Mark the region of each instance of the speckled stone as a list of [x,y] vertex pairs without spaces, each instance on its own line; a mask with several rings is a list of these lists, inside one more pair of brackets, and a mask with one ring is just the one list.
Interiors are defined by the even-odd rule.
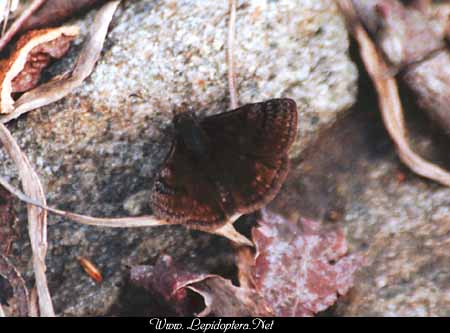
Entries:
[[[228,109],[229,97],[227,87],[226,38],[228,21],[227,1],[124,1],[114,18],[102,55],[93,73],[80,88],[63,100],[30,113],[8,125],[40,175],[50,204],[80,213],[98,216],[120,216],[150,213],[145,193],[150,189],[154,175],[169,148],[172,108],[185,102],[194,107],[200,116],[222,112]],[[237,84],[241,103],[255,102],[282,96],[294,98],[299,106],[299,137],[291,153],[296,157],[322,129],[329,126],[355,101],[357,71],[347,54],[348,38],[343,21],[332,0],[250,0],[238,2],[236,29],[236,46]],[[162,253],[205,266],[213,272],[222,267],[231,267],[233,260],[230,248],[225,240],[199,232],[188,231],[180,226],[117,230],[83,226],[50,215],[48,232],[49,250],[47,261],[49,285],[57,313],[61,315],[104,315],[118,299],[130,264],[150,262]],[[30,251],[22,206],[21,240],[13,246],[19,268],[31,279]],[[104,283],[98,285],[84,273],[77,260],[77,256],[84,256],[96,264],[104,275]],[[65,59],[54,67],[52,71],[64,71],[73,61],[81,42],[81,37]],[[14,168],[0,152],[0,172],[8,177],[15,177]],[[81,23],[81,32],[85,34],[93,16],[91,12]]]

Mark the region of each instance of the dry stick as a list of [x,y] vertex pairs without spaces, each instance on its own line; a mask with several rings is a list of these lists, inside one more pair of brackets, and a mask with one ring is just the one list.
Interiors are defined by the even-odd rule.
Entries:
[[97,12],[94,22],[91,27],[88,39],[84,44],[71,75],[58,80],[51,81],[43,84],[32,90],[22,95],[14,104],[14,111],[4,116],[0,117],[0,122],[4,123],[17,118],[23,114],[61,99],[80,86],[93,70],[97,61],[100,56],[109,26],[115,11],[121,1],[109,1]]
[[29,7],[24,10],[22,14],[18,17],[7,31],[2,37],[0,40],[0,53],[3,49],[9,42],[19,30],[24,22],[41,6],[43,5],[46,0],[35,0]]
[[229,14],[230,12],[228,31],[228,46],[227,50],[228,68],[228,81],[230,97],[230,108],[235,110],[238,106],[238,97],[236,87],[235,63],[234,60],[234,48],[235,32],[236,10],[236,0],[229,0]]
[[[28,205],[28,228],[33,256],[33,266],[35,275],[36,285],[38,293],[40,314],[47,317],[55,315],[47,283],[46,274],[45,259],[47,248],[47,212],[33,205]],[[25,193],[34,200],[44,205],[46,204],[43,188],[38,177],[27,158],[22,152],[15,140],[11,135],[8,129],[2,124],[0,124],[0,140],[8,154],[13,160],[18,168],[19,174]]]
[[361,57],[378,93],[378,99],[383,121],[387,130],[395,144],[400,158],[412,171],[422,176],[433,180],[447,186],[450,186],[450,173],[443,169],[425,160],[419,156],[411,149],[407,140],[407,136],[403,116],[403,112],[401,103],[395,78],[388,75],[389,71],[388,67],[382,59],[378,51],[359,21],[357,17],[351,2],[348,0],[339,0],[338,3],[347,20],[353,35],[359,45]]
[[[26,203],[39,207],[55,214],[72,220],[81,224],[103,227],[119,228],[142,227],[146,227],[166,225],[174,225],[162,220],[158,219],[153,216],[130,217],[116,218],[101,218],[78,214],[51,207],[41,203],[29,197],[13,186],[6,180],[2,177],[0,177],[0,183],[3,187],[20,200]],[[236,214],[230,218],[228,222],[222,227],[212,231],[212,233],[225,237],[236,243],[236,245],[244,245],[253,246],[253,243],[234,228],[233,224],[242,214]]]

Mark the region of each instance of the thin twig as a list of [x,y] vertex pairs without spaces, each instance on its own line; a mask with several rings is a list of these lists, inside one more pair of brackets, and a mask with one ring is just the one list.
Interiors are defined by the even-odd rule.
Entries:
[[2,37],[0,40],[0,53],[3,49],[20,29],[23,23],[38,9],[44,4],[46,0],[34,0],[13,23],[7,31]]
[[[47,212],[33,205],[28,205],[28,228],[31,246],[33,254],[33,266],[35,275],[36,285],[38,293],[40,314],[47,317],[55,315],[48,287],[45,273],[46,269],[45,262],[45,258],[47,250]],[[17,143],[8,130],[3,124],[0,124],[0,140],[8,154],[11,157],[18,169],[20,178],[25,192],[29,197],[43,205],[46,204],[44,192],[40,181],[38,177],[27,158],[23,153]]]
[[[171,224],[166,221],[150,216],[114,218],[105,218],[95,217],[73,213],[48,206],[28,196],[10,184],[7,180],[0,176],[0,185],[20,200],[28,204],[34,205],[57,215],[64,217],[81,224],[101,227],[120,228],[145,227],[167,225]],[[212,232],[213,233],[227,238],[239,245],[253,246],[253,243],[245,237],[236,231],[232,224],[241,216],[241,214],[237,214],[230,218],[224,226]]]
[[433,180],[447,186],[450,186],[450,173],[443,169],[423,159],[412,150],[407,139],[407,134],[404,121],[402,107],[395,78],[389,75],[389,68],[383,60],[376,47],[362,26],[357,17],[352,4],[350,0],[338,0],[339,5],[346,18],[352,34],[359,44],[360,54],[367,71],[374,84],[378,94],[378,100],[380,109],[385,126],[396,146],[400,159],[414,172],[422,176]]
[[236,86],[236,75],[235,70],[234,51],[235,47],[234,43],[235,39],[235,33],[236,11],[236,0],[229,0],[229,15],[228,38],[228,46],[227,50],[228,68],[228,80],[230,99],[230,109],[236,109],[238,106],[238,96]]

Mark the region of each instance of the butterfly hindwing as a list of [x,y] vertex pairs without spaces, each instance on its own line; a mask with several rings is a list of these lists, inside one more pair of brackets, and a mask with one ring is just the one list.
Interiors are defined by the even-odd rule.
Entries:
[[151,198],[151,204],[154,214],[160,218],[166,219],[169,223],[181,223],[200,228],[204,225],[211,226],[219,224],[225,220],[225,216],[219,204],[218,193],[214,185],[207,180],[202,172],[200,167],[191,160],[182,143],[175,141],[168,156],[155,180]]
[[278,192],[287,174],[289,165],[289,160],[286,154],[272,159],[256,158],[235,152],[231,148],[214,155],[215,164],[220,172],[216,175],[217,183],[222,183],[227,195],[222,196],[229,197],[231,202],[233,203],[232,208],[227,210],[228,215],[237,212],[244,214],[252,212],[260,208],[272,200]]

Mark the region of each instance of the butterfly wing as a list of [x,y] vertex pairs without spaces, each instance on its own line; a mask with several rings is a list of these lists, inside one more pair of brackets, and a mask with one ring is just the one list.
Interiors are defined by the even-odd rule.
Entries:
[[207,229],[216,227],[227,220],[225,214],[219,203],[219,194],[213,183],[209,181],[201,171],[201,168],[191,159],[185,148],[183,143],[175,141],[168,156],[155,180],[151,198],[151,204],[154,215],[171,223],[181,223],[197,229]]
[[214,144],[216,148],[232,146],[235,151],[253,156],[258,156],[275,157],[287,152],[292,143],[294,142],[297,130],[297,108],[294,100],[285,98],[274,99],[259,103],[248,104],[231,111],[208,117],[202,120],[201,127],[205,130],[209,137],[214,138]]
[[[297,113],[295,101],[289,99],[276,99],[265,102],[246,105],[232,111],[206,118],[200,124],[209,137],[214,148],[212,157],[217,171],[217,182],[223,184],[222,188],[226,188],[233,204],[233,211],[243,213],[247,213],[257,210],[272,200],[278,192],[287,175],[289,164],[287,153],[290,146],[295,139],[297,127]],[[232,213],[230,208],[227,213]]]

